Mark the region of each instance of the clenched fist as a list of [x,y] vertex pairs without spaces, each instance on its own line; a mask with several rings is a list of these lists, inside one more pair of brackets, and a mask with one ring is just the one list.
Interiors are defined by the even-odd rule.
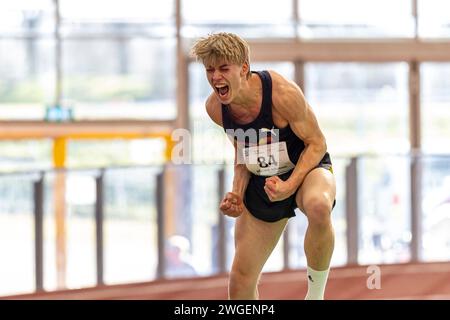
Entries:
[[242,214],[244,210],[244,206],[243,201],[241,197],[235,193],[231,192],[228,192],[224,197],[220,204],[220,209],[225,215],[233,217],[238,217]]
[[277,176],[272,176],[267,178],[266,177],[264,189],[270,201],[274,202],[277,201],[281,201],[291,196],[297,189],[291,185],[288,181],[284,181]]

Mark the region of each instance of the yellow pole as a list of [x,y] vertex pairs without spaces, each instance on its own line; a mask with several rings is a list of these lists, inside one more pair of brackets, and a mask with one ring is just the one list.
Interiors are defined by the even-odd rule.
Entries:
[[54,138],[53,151],[53,161],[54,167],[58,169],[63,168],[65,168],[66,158],[66,140],[64,137]]
[[165,135],[164,137],[166,145],[165,150],[165,161],[166,163],[171,161],[172,151],[175,146],[175,142],[172,140],[171,135]]
[[56,261],[57,283],[58,290],[66,287],[66,220],[65,222],[66,214],[66,210],[65,195],[66,191],[65,176],[65,172],[57,169],[64,169],[66,164],[66,140],[64,137],[54,138],[53,145],[53,165],[56,170],[54,184],[54,208],[56,232]]
[[165,173],[164,178],[165,192],[164,203],[165,213],[164,211],[165,219],[165,228],[164,232],[165,236],[170,236],[176,232],[175,217],[174,194],[176,193],[175,189],[176,175],[174,168],[170,165],[171,159],[172,151],[175,145],[174,140],[173,142],[170,135],[165,135],[164,138],[166,143],[165,152]]

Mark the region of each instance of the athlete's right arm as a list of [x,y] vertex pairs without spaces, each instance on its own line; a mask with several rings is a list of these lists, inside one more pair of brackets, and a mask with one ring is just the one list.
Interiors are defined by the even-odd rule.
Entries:
[[238,159],[238,154],[241,150],[237,148],[236,142],[234,142],[235,158],[234,165],[234,169],[233,188],[232,192],[238,195],[239,196],[243,199],[248,183],[250,179],[250,173],[245,164],[239,163],[238,164],[237,157]]
[[[250,174],[245,165],[238,162],[237,158],[238,147],[234,140],[233,144],[235,152],[234,168],[233,187],[232,191],[226,194],[220,204],[221,211],[226,215],[234,217],[238,217],[244,210],[243,198],[250,178]],[[206,103],[206,110],[211,119],[219,126],[223,127],[221,105],[214,96],[214,94],[211,94]]]
[[233,184],[232,191],[227,193],[220,204],[220,208],[222,212],[226,215],[233,217],[238,217],[244,212],[245,206],[243,202],[244,197],[245,193],[250,177],[250,173],[246,168],[245,164],[239,164],[237,160],[237,155],[238,149],[235,142],[234,144],[235,150],[234,177],[233,178]]

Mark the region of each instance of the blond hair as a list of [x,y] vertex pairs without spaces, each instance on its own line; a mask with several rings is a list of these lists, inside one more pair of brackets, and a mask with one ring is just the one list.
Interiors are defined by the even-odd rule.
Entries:
[[239,65],[248,64],[249,70],[246,77],[249,78],[251,74],[250,67],[250,49],[248,43],[240,37],[232,33],[221,32],[219,33],[211,34],[196,41],[191,50],[191,55],[202,62],[205,65],[222,60]]

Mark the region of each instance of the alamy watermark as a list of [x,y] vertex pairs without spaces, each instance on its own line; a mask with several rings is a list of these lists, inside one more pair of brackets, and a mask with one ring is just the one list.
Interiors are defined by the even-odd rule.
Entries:
[[[258,129],[251,128],[246,130],[240,129],[229,129],[225,130],[226,136],[230,141],[236,145],[237,151],[236,164],[256,164],[263,165],[267,163],[279,164],[279,148],[277,144],[279,141],[279,129],[270,129],[266,128]],[[189,130],[179,128],[172,132],[171,138],[174,143],[171,152],[171,161],[175,164],[193,164],[192,146],[194,141]],[[211,153],[215,153],[222,161],[226,158],[224,153],[229,151],[225,143],[232,145],[225,139],[216,139],[212,140],[211,137],[217,136],[217,130],[208,130],[202,133],[202,138],[197,142],[195,151],[197,158],[206,159],[210,157]],[[257,147],[258,145],[258,151],[250,152],[248,150],[244,152],[245,148]]]
[[377,289],[381,289],[381,269],[379,266],[375,265],[368,265],[366,272],[371,275],[367,278],[366,285],[369,290]]

